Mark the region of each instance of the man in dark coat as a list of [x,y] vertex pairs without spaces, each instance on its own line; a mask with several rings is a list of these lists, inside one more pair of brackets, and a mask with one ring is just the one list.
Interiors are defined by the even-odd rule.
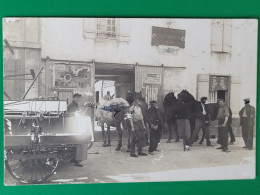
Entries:
[[191,137],[188,142],[188,145],[192,145],[197,139],[199,132],[201,128],[205,134],[207,145],[208,146],[212,146],[210,141],[209,134],[209,130],[210,116],[207,108],[205,104],[207,100],[207,97],[202,97],[201,100],[200,105],[198,105],[197,104],[196,109],[198,109],[196,112],[196,118],[195,129]]
[[250,99],[249,98],[245,98],[244,100],[245,106],[241,109],[239,113],[240,119],[240,124],[242,127],[242,135],[245,145],[243,148],[250,150],[252,150],[253,146],[253,130],[255,114],[255,108],[248,103],[250,103]]
[[162,115],[160,111],[157,107],[157,102],[155,101],[151,101],[150,103],[150,107],[148,110],[148,121],[150,132],[149,154],[153,155],[153,152],[156,151],[158,144],[160,141],[162,135],[162,131],[163,125],[164,124]]

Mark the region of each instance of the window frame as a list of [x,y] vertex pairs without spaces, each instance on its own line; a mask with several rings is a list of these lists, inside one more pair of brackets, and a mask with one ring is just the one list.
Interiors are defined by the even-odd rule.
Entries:
[[[97,18],[96,24],[96,28],[95,35],[96,39],[101,39],[101,40],[105,39],[114,40],[118,40],[119,34],[119,20],[116,18]],[[108,27],[113,28],[113,27],[116,29],[112,30],[108,30]],[[109,20],[111,21],[111,24],[108,24]],[[103,26],[104,29],[101,29],[102,27]],[[114,24],[112,24],[113,22],[114,20]],[[102,25],[102,22],[104,23]]]

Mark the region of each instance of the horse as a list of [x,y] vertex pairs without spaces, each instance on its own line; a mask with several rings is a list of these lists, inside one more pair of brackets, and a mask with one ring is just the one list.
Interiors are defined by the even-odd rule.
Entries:
[[173,92],[167,94],[164,99],[163,103],[165,120],[166,120],[169,132],[169,136],[167,142],[168,143],[170,143],[172,138],[172,127],[174,127],[176,134],[176,142],[179,142],[179,134],[177,124],[177,119],[188,119],[190,123],[190,128],[191,134],[190,132],[191,136],[195,128],[195,116],[198,109],[197,108],[199,102],[195,100],[195,99],[188,91],[184,90],[183,90],[178,94],[177,99],[175,96]]
[[[193,112],[193,117],[196,118],[197,110],[198,112],[199,108],[198,106],[201,106],[201,102],[196,101],[195,99],[188,91],[184,90],[179,94],[178,95],[178,100],[186,103],[193,102],[193,109],[192,114]],[[208,109],[208,113],[210,117],[210,120],[213,121],[217,119],[217,115],[219,107],[219,104],[217,103],[207,103],[209,104],[205,104],[205,107],[207,111]],[[204,130],[200,141],[199,144],[202,144],[204,140],[205,136],[205,133]],[[194,128],[192,130],[191,128],[191,133],[193,133]],[[194,126],[195,128],[195,120],[194,122]],[[230,111],[231,113],[231,110]]]
[[[121,98],[115,98],[109,101],[101,100],[100,103],[97,108],[96,113],[96,117],[99,122],[101,125],[103,140],[103,147],[110,146],[111,146],[110,132],[110,128],[111,126],[116,127],[117,132],[119,137],[118,142],[116,149],[117,151],[121,149],[122,145],[122,137],[123,131],[121,125],[122,123],[123,129],[129,129],[129,126],[124,119],[125,119],[125,115],[129,106],[129,104],[125,99]],[[106,123],[107,125],[107,132],[105,132],[104,124]]]
[[[109,101],[101,100],[100,103],[97,108],[96,113],[96,117],[97,119],[101,125],[103,140],[103,147],[110,146],[111,146],[110,132],[110,128],[111,126],[116,127],[117,132],[118,136],[118,143],[116,148],[116,152],[117,151],[121,150],[122,144],[123,130],[127,131],[128,137],[128,142],[127,147],[129,151],[130,147],[130,142],[131,126],[129,120],[125,117],[128,111],[128,107],[132,104],[135,99],[138,99],[140,103],[141,110],[144,117],[145,125],[146,123],[148,114],[148,106],[145,102],[143,97],[142,96],[141,91],[140,93],[134,92],[128,92],[126,96],[126,100],[122,98],[113,98],[113,99]],[[106,123],[107,125],[107,132],[105,132],[104,124]],[[146,136],[147,138],[147,133]]]

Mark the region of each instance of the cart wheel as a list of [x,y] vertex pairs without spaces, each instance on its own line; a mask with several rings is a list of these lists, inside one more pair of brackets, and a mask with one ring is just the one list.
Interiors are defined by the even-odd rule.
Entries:
[[36,159],[28,159],[10,160],[12,161],[5,160],[5,164],[6,168],[11,175],[17,180],[21,183],[26,184],[35,184],[40,183],[44,181],[50,177],[54,172],[57,167],[59,162],[59,158],[50,158],[52,159],[44,158],[40,158]]

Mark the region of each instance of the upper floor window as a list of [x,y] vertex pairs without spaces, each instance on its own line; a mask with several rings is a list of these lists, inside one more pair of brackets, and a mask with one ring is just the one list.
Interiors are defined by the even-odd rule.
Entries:
[[211,51],[216,52],[220,52],[231,53],[232,43],[232,27],[231,20],[229,19],[213,19],[211,25]]
[[117,36],[117,20],[114,18],[98,18],[97,21],[97,27],[96,36],[99,38],[116,38]]

